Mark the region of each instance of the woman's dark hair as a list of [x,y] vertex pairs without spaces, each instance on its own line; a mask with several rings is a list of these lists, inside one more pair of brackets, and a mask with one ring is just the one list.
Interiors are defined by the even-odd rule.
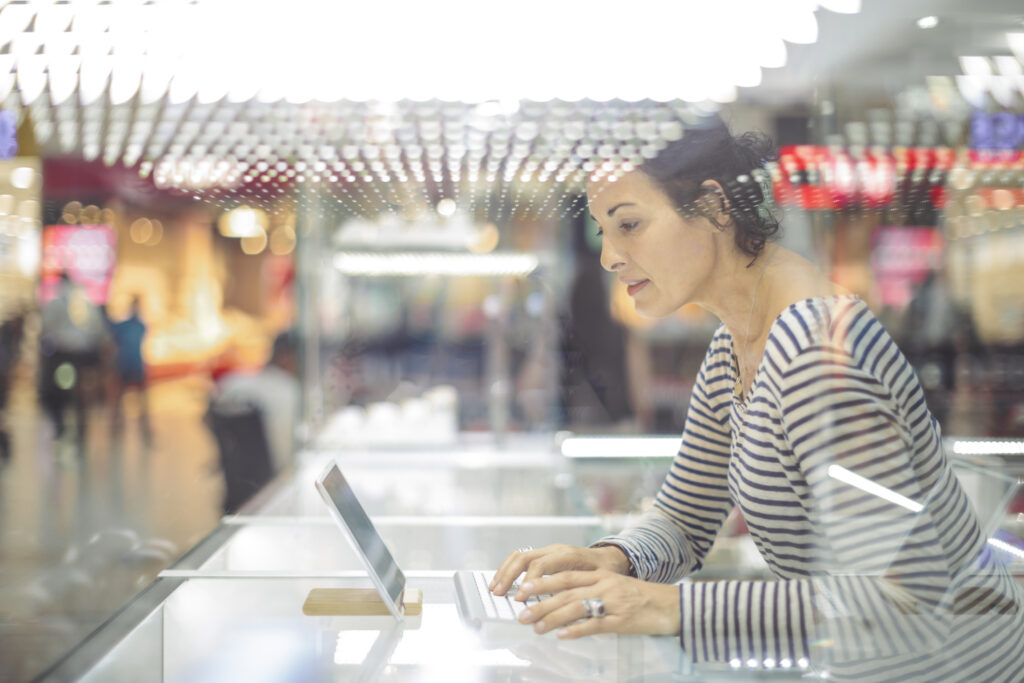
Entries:
[[680,211],[688,217],[701,216],[710,219],[717,227],[722,228],[713,216],[724,206],[718,193],[702,186],[705,181],[716,180],[725,192],[724,202],[735,226],[735,242],[738,249],[756,260],[766,243],[779,229],[779,221],[760,205],[766,200],[758,180],[767,177],[764,167],[767,162],[775,160],[777,156],[772,140],[762,133],[748,132],[734,138],[724,123],[716,119],[709,123],[687,128],[683,138],[671,142],[655,157],[644,162],[639,169],[655,181]]

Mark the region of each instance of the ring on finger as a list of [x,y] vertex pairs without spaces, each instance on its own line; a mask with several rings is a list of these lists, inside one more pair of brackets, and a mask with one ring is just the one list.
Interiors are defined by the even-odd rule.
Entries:
[[523,546],[518,548],[517,547],[517,552],[522,553],[526,553],[533,550],[533,546]]
[[585,618],[597,618],[604,617],[606,613],[605,606],[601,598],[591,598],[582,600]]

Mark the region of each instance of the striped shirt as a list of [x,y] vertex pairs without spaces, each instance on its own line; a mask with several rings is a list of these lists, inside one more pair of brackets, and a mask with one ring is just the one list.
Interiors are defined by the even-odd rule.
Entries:
[[[783,311],[770,328],[763,357],[745,400],[741,395],[732,338],[723,325],[716,331],[695,383],[678,453],[657,496],[654,507],[635,527],[600,541],[622,547],[640,579],[674,583],[698,569],[734,504],[742,511],[753,540],[778,581],[690,581],[681,584],[681,643],[693,660],[787,663],[809,658],[843,677],[901,680],[1011,680],[1024,671],[1023,591],[1003,569],[986,567],[985,536],[943,452],[938,424],[926,408],[924,394],[910,365],[864,303],[854,296],[800,300]],[[989,624],[987,614],[1014,612]]]

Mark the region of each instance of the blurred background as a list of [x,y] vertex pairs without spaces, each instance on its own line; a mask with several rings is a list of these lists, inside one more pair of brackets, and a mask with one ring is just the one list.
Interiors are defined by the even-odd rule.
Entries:
[[[211,0],[0,2],[0,679],[27,680],[57,660],[276,476],[289,471],[301,449],[447,448],[470,435],[498,450],[518,435],[663,436],[678,439],[695,375],[717,321],[696,307],[657,321],[639,318],[624,290],[598,266],[599,241],[585,205],[584,181],[635,168],[708,114],[721,116],[735,132],[764,130],[781,148],[768,177],[783,244],[815,261],[835,282],[860,295],[888,328],[920,375],[929,406],[960,450],[1016,477],[1024,450],[1024,6],[1012,0],[937,1],[635,2],[627,17],[619,3],[523,2],[486,8],[465,1],[235,4]],[[594,514],[635,512],[655,492],[662,472],[642,459],[613,482],[595,483],[586,501]],[[1006,543],[1020,547],[1019,498],[1005,510]]]

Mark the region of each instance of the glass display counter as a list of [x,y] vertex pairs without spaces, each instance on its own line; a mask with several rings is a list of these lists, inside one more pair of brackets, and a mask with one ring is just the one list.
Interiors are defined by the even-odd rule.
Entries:
[[[170,594],[89,669],[82,681],[134,680],[143,683],[150,681],[394,681],[415,680],[502,681],[515,680],[568,681],[670,680],[696,673],[674,638],[603,635],[571,642],[527,633],[523,638],[489,638],[465,627],[456,611],[452,581],[445,577],[424,577],[411,573],[408,584],[425,592],[423,614],[399,624],[389,617],[312,617],[302,614],[301,604],[312,587],[362,587],[370,585],[357,579],[323,579],[270,578],[228,579],[199,578],[177,581]],[[752,678],[797,679],[802,670],[735,670],[716,665],[703,669],[702,679],[716,669],[722,677],[748,681]]]
[[[564,642],[552,636],[537,636],[525,626],[521,637],[500,640],[464,627],[457,612],[452,575],[455,569],[493,569],[513,547],[561,542],[583,545],[623,527],[625,514],[600,514],[594,503],[609,495],[600,487],[630,488],[659,468],[655,460],[565,458],[551,447],[551,440],[525,440],[510,450],[490,449],[478,444],[447,454],[430,451],[354,452],[341,455],[313,451],[302,454],[298,468],[274,482],[238,514],[228,518],[109,621],[45,674],[42,680],[220,681],[519,680],[709,680],[793,679],[808,676],[812,662],[742,659],[694,661],[673,637],[603,636]],[[303,615],[302,604],[312,588],[371,586],[361,566],[313,488],[314,477],[336,456],[408,578],[408,586],[424,591],[424,612],[400,625],[389,617],[316,617]],[[1010,529],[1020,539],[1019,519],[1007,514],[1021,473],[1019,459],[959,453],[949,443],[956,471],[983,521],[997,531]],[[710,554],[705,568],[691,579],[764,578],[763,568],[742,561],[744,553],[724,543],[727,555]]]

